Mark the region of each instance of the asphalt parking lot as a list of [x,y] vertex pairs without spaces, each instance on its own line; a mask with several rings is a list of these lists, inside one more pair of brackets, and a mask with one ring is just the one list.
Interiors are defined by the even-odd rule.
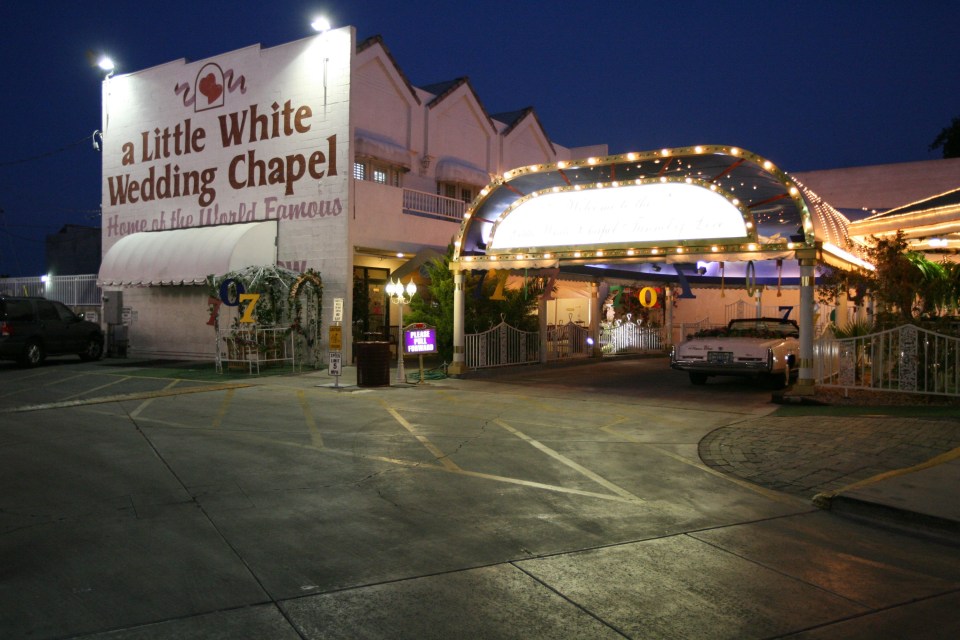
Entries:
[[0,636],[12,638],[651,638],[878,637],[957,637],[960,599],[960,555],[956,547],[837,517],[812,506],[809,499],[757,485],[703,464],[697,448],[714,431],[771,414],[770,389],[735,380],[696,388],[660,359],[607,362],[564,368],[538,368],[359,390],[346,375],[337,389],[324,373],[218,380],[173,378],[163,369],[120,361],[81,364],[64,358],[31,371],[0,364],[0,476],[3,482],[0,547]]

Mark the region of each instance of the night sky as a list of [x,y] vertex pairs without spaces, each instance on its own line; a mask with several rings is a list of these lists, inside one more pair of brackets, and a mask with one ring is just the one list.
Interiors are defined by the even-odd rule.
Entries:
[[100,154],[93,149],[90,135],[100,127],[101,72],[90,65],[86,51],[107,52],[123,74],[179,59],[198,60],[258,43],[268,47],[311,36],[311,16],[325,12],[335,27],[354,25],[358,42],[379,33],[412,84],[422,86],[467,75],[489,114],[534,107],[549,137],[565,147],[607,143],[612,154],[702,143],[738,145],[768,158],[789,172],[934,159],[942,156],[928,146],[960,111],[960,4],[952,0],[879,1],[589,2],[564,0],[496,2],[349,0],[323,2],[218,0],[104,1],[3,0],[0,4],[0,48],[3,64],[0,116],[4,143],[0,152],[0,275],[40,275],[44,264],[44,238],[67,224],[100,226]]

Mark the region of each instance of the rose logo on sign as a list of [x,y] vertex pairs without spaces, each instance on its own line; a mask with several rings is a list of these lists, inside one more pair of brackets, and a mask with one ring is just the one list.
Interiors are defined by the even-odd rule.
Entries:
[[208,106],[219,99],[223,92],[223,85],[217,82],[215,75],[211,72],[204,76],[198,83],[198,91],[206,97]]
[[[246,76],[240,75],[235,78],[233,68],[223,71],[217,63],[210,63],[203,66],[197,74],[192,91],[189,82],[178,83],[174,89],[176,95],[182,94],[183,105],[187,107],[193,106],[195,112],[199,112],[214,108],[221,107],[225,104],[225,93],[232,93],[238,89],[241,94],[246,94]],[[205,100],[205,104],[196,98],[199,93]]]

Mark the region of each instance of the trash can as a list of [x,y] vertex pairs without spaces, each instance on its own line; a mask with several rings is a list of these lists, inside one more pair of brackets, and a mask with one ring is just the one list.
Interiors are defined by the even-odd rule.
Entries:
[[364,341],[355,343],[357,367],[357,384],[361,387],[390,386],[390,342],[384,341]]

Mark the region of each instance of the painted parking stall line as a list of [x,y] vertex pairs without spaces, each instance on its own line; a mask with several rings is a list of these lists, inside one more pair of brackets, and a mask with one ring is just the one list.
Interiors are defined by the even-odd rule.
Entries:
[[303,390],[297,390],[296,394],[304,416],[304,419],[309,431],[312,445],[319,449],[324,449],[324,442],[320,431],[317,425],[308,401]]
[[460,467],[453,462],[449,457],[426,437],[416,432],[415,427],[399,414],[397,410],[392,407],[385,407],[388,412],[400,424],[408,431],[446,468],[452,470],[460,470]]
[[103,404],[134,400],[141,400],[154,398],[169,397],[194,393],[203,393],[218,392],[233,389],[247,388],[254,385],[238,383],[236,384],[226,384],[162,390],[138,393],[122,394],[39,404],[0,409],[0,413],[17,413],[84,406],[88,405]]
[[618,495],[629,500],[639,502],[646,502],[640,498],[596,473],[516,429],[499,418],[492,421],[497,425],[536,448]]

